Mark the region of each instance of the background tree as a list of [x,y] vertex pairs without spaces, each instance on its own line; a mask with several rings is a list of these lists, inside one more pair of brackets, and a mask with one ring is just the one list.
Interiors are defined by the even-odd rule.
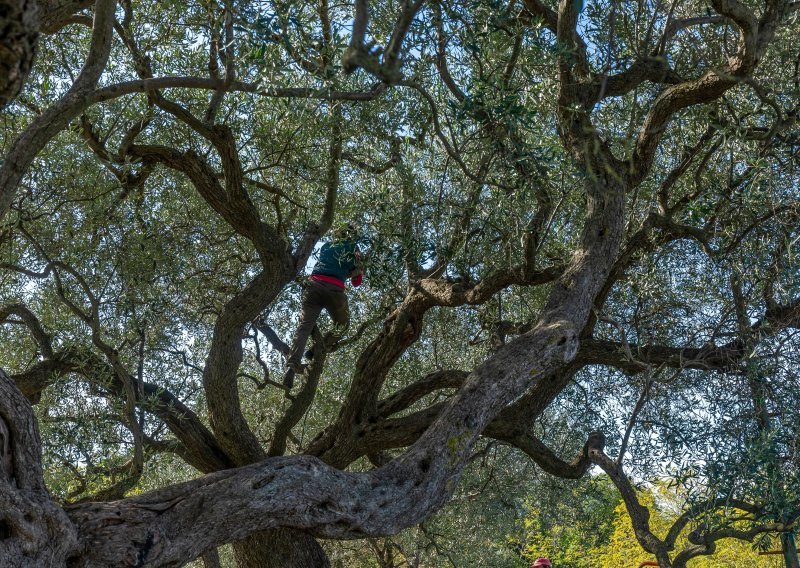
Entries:
[[[781,0],[651,3],[431,2],[160,2],[66,2],[44,32],[27,88],[6,111],[0,184],[3,353],[0,412],[5,427],[0,555],[19,565],[176,565],[202,556],[213,566],[215,547],[232,542],[240,566],[316,566],[329,563],[317,540],[382,537],[423,522],[453,496],[465,465],[494,441],[523,451],[544,471],[569,480],[582,477],[593,462],[603,469],[621,493],[639,544],[667,568],[713,552],[719,539],[793,533],[797,516],[796,390],[797,266],[797,5]],[[338,342],[316,333],[313,359],[296,393],[286,392],[274,378],[295,323],[299,291],[294,282],[335,219],[356,221],[373,248],[366,289],[354,294],[351,333]],[[666,537],[657,533],[630,479],[667,475],[686,487],[687,502]]]

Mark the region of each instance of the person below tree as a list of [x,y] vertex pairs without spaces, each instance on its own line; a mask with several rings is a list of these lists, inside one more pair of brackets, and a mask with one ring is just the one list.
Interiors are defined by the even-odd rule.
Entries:
[[552,568],[552,562],[547,558],[543,557],[539,557],[530,564],[531,568]]
[[354,227],[348,224],[337,228],[333,234],[333,241],[322,245],[319,254],[319,258],[303,291],[299,325],[293,339],[283,383],[290,390],[294,383],[295,375],[302,370],[301,357],[309,337],[323,308],[329,313],[334,325],[332,333],[335,338],[342,337],[349,324],[349,309],[347,297],[345,293],[345,281],[349,278],[352,285],[357,288],[363,281],[362,255],[357,245],[358,235]]

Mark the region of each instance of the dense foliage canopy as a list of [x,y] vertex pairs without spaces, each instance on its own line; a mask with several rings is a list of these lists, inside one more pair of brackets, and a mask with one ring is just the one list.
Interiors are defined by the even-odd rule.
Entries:
[[[783,0],[636,1],[360,0],[342,3],[271,0],[0,0],[0,71],[10,69],[0,100],[5,105],[0,140],[0,450],[0,559],[13,566],[175,566],[202,557],[209,567],[219,562],[215,549],[231,542],[239,566],[323,566],[370,546],[381,566],[445,562],[436,531],[455,541],[491,531],[494,545],[466,549],[452,564],[523,566],[536,547],[520,526],[551,530],[559,507],[609,540],[623,528],[608,523],[620,498],[641,553],[670,568],[713,553],[724,539],[786,548],[788,567],[800,510],[799,270],[800,4]],[[366,285],[349,291],[351,324],[342,338],[323,319],[313,336],[314,356],[291,391],[279,380],[298,317],[302,280],[332,228],[348,221],[359,228],[367,260]],[[671,489],[667,515],[650,514],[644,482]],[[416,525],[417,535],[385,538]],[[551,491],[541,472],[562,480]]]

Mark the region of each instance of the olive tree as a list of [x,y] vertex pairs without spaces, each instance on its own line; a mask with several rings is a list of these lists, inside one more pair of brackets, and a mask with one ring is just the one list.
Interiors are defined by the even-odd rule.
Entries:
[[[95,1],[39,5],[42,37],[27,87],[6,111],[0,184],[3,352],[0,410],[4,430],[0,555],[12,565],[179,565],[202,556],[213,566],[215,547],[232,542],[241,566],[326,566],[319,540],[384,536],[418,524],[447,503],[477,445],[487,438],[515,447],[551,475],[578,479],[597,463],[622,493],[641,545],[666,568],[712,552],[719,538],[791,533],[799,507],[787,490],[796,474],[796,414],[782,400],[796,395],[791,370],[800,313],[796,289],[798,65],[793,40],[798,30],[796,4],[783,0],[650,3],[441,1],[327,3]],[[297,316],[297,280],[333,223],[354,220],[370,240],[368,289],[352,295],[353,323],[345,338],[315,332],[314,354],[295,392],[275,380]],[[697,498],[664,539],[654,534],[626,470],[646,474],[652,463],[673,466],[676,480],[697,486]],[[565,457],[547,445],[546,410],[555,403],[569,409],[578,455]],[[743,448],[770,457],[765,477],[722,468]],[[161,484],[157,468],[174,455],[188,467]],[[692,547],[675,551],[676,535],[692,524]],[[763,501],[753,489],[766,479],[775,497]]]

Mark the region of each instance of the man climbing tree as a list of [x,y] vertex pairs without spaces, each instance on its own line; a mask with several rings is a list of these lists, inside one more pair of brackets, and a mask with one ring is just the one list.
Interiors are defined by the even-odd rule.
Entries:
[[[320,249],[318,259],[303,291],[299,325],[295,334],[287,361],[287,369],[282,382],[290,390],[293,386],[295,375],[302,371],[301,356],[311,333],[323,308],[327,311],[333,323],[333,330],[325,340],[334,340],[343,336],[348,327],[350,318],[348,301],[345,292],[345,281],[349,279],[354,288],[361,285],[363,278],[362,254],[357,245],[359,239],[357,231],[353,225],[345,224],[336,228],[333,233],[333,241],[324,243]],[[305,354],[309,359],[313,357],[313,351],[309,351]]]

